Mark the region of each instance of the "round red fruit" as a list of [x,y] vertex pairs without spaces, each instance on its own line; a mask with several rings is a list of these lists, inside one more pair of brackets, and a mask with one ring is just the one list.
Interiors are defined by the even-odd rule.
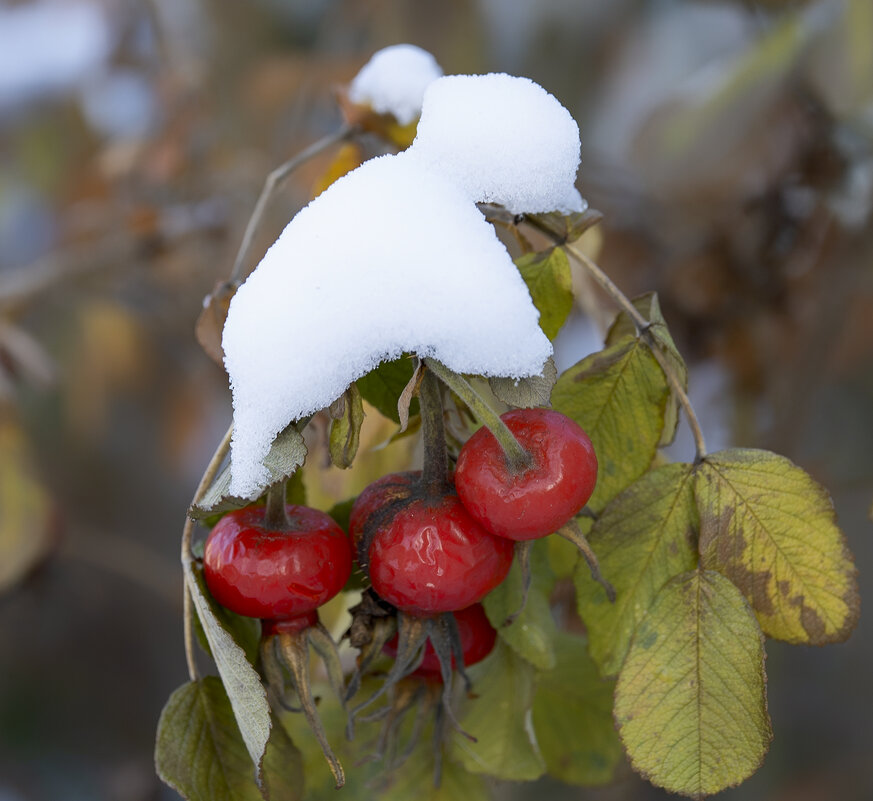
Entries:
[[[465,609],[454,612],[459,634],[465,667],[476,664],[490,654],[495,644],[497,633],[491,625],[481,604],[475,604]],[[426,645],[422,662],[412,675],[417,675],[427,678],[441,678],[441,671],[439,659],[429,640]],[[397,635],[384,646],[384,652],[393,657],[397,655]],[[452,668],[456,667],[454,656],[452,657]]]
[[227,513],[213,528],[206,542],[204,554],[204,576],[210,592],[218,603],[241,615],[265,619],[278,620],[307,615],[332,598],[341,590],[350,576],[352,559],[350,542],[343,530],[325,513],[303,506],[286,505],[287,525],[280,530],[269,529],[265,521],[265,506],[253,506]]
[[511,565],[513,550],[512,542],[491,535],[470,516],[455,494],[416,499],[401,508],[386,521],[375,526],[368,554],[370,580],[378,596],[404,611],[418,615],[428,615],[462,609],[479,601],[503,580]]
[[514,540],[527,540],[541,538],[561,528],[583,507],[593,492],[597,476],[597,459],[590,439],[581,427],[565,415],[550,409],[531,408],[509,411],[500,417],[531,457],[531,466],[516,472],[510,467],[497,440],[486,427],[481,428],[466,442],[459,455],[455,473],[455,484],[458,494],[471,515],[493,534]]

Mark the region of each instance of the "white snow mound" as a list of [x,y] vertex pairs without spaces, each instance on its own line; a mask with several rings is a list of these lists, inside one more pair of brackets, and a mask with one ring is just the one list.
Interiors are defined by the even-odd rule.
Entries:
[[474,202],[498,203],[513,213],[565,212],[583,211],[586,205],[574,185],[580,161],[580,143],[578,126],[570,114],[555,97],[529,79],[501,74],[447,76],[431,82],[425,93],[416,138],[408,152],[459,186]]
[[268,476],[262,462],[274,438],[288,423],[329,405],[355,380],[376,367],[380,361],[408,352],[435,357],[457,372],[517,378],[539,374],[553,348],[538,326],[538,313],[512,259],[468,195],[408,153],[371,160],[338,181],[296,215],[231,302],[222,340],[234,401],[231,493],[248,498],[259,492]]
[[349,89],[349,99],[356,104],[369,105],[375,112],[392,114],[401,125],[407,125],[419,116],[424,92],[428,85],[444,73],[431,53],[413,45],[399,44],[377,51],[352,80]]

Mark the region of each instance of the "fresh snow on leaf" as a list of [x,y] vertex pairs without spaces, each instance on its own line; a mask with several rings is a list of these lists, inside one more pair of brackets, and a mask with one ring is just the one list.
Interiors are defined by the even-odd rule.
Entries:
[[409,124],[419,115],[425,90],[431,82],[443,75],[442,69],[429,52],[410,44],[399,44],[377,51],[355,77],[349,86],[349,98],[353,103],[370,106],[375,112],[392,114],[402,126]]
[[579,128],[570,114],[555,97],[529,79],[502,74],[446,76],[435,81],[425,91],[417,135],[409,152],[456,184],[473,201],[500,204],[513,213],[564,212],[582,212],[586,206],[574,184],[580,161]]
[[234,400],[231,494],[248,497],[267,484],[268,472],[263,462],[274,437],[290,422],[324,408],[338,398],[354,380],[374,369],[382,361],[410,353],[437,359],[455,372],[518,378],[541,374],[552,347],[538,325],[538,313],[510,256],[470,197],[420,160],[406,153],[374,159],[340,179],[295,217],[231,301],[222,342]]

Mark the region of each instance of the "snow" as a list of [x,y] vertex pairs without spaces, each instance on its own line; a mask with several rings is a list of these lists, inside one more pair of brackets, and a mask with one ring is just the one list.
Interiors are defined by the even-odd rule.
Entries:
[[475,205],[450,182],[405,153],[371,160],[335,183],[292,220],[232,301],[222,339],[234,402],[231,493],[245,498],[258,494],[268,476],[262,462],[274,437],[290,422],[330,405],[355,379],[374,369],[380,361],[408,352],[435,357],[457,372],[518,378],[540,373],[552,347],[538,326],[538,314],[512,259]]
[[79,85],[98,70],[107,61],[112,45],[112,37],[108,21],[100,6],[79,0],[41,0],[25,5],[0,9],[0,111],[42,96],[61,93]]
[[[231,301],[222,341],[234,402],[234,431],[231,446],[231,494],[256,498],[269,478],[263,462],[276,435],[287,425],[332,404],[353,381],[374,369],[382,361],[410,353],[437,358],[455,372],[518,378],[540,374],[553,348],[538,325],[538,312],[507,250],[475,204],[482,201],[502,204],[514,213],[582,210],[585,205],[574,185],[579,159],[579,129],[562,104],[531,80],[501,75],[440,77],[426,89],[415,143],[403,153],[373,159],[333,184],[293,219]],[[392,78],[372,82],[385,92],[400,87],[399,73],[387,72]]]
[[574,185],[580,160],[579,128],[569,113],[551,94],[529,79],[502,74],[446,76],[435,81],[426,89],[416,138],[409,152],[455,183],[474,201],[500,204],[513,213],[568,212],[584,210],[585,204]]
[[385,48],[375,53],[370,60],[353,79],[349,89],[349,97],[352,102],[362,105],[369,105],[375,112],[392,114],[401,125],[407,125],[419,116],[425,90],[429,84],[443,74],[442,69],[430,53],[414,45],[400,44]]

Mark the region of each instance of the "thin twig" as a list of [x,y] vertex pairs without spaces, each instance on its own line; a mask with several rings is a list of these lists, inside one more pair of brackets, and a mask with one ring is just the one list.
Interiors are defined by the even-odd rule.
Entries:
[[[707,453],[703,433],[697,416],[682,383],[652,334],[650,321],[646,320],[629,299],[594,261],[571,243],[560,243],[574,259],[583,267],[592,278],[632,320],[640,337],[644,340],[661,367],[670,385],[685,413],[694,439],[696,452],[695,461],[700,462]],[[554,234],[537,224],[530,218],[525,218],[526,222],[554,240]]]
[[[193,626],[193,606],[191,596],[194,581],[193,566],[194,559],[191,550],[195,521],[188,516],[182,531],[181,558],[184,575],[184,639],[186,659],[191,680],[196,680],[199,676],[195,658]],[[233,428],[231,425],[225,434],[208,465],[194,494],[191,506],[198,504],[214,480],[229,450]]]
[[267,206],[274,193],[279,187],[297,168],[333,145],[351,137],[357,130],[355,126],[345,124],[332,133],[323,137],[272,171],[267,178],[256,203],[254,210],[248,222],[240,245],[229,280],[229,284],[238,284],[243,278],[244,263],[253,239]]

